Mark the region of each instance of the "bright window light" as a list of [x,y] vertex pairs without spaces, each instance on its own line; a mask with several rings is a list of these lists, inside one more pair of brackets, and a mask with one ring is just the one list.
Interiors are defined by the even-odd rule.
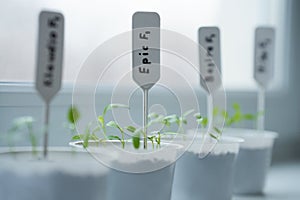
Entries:
[[[219,26],[221,31],[222,65],[223,80],[226,89],[238,89],[247,90],[255,89],[256,85],[252,77],[253,72],[254,42],[254,30],[256,26],[265,25],[275,27],[277,40],[276,47],[275,76],[272,87],[281,88],[285,75],[283,71],[284,48],[283,43],[285,7],[286,1],[282,0],[225,0],[187,0],[183,1],[165,0],[154,0],[150,1],[138,0],[130,0],[126,1],[118,0],[105,1],[87,0],[75,0],[71,1],[63,0],[40,1],[30,0],[25,1],[15,0],[5,0],[0,2],[0,9],[1,17],[0,24],[1,28],[0,37],[0,82],[30,82],[34,80],[38,14],[42,9],[53,9],[61,11],[65,16],[66,23],[65,34],[64,81],[68,83],[73,82],[81,65],[93,49],[113,36],[130,30],[132,14],[137,11],[154,11],[159,13],[161,17],[161,28],[172,30],[185,35],[197,42],[197,29],[201,26]],[[194,85],[199,85],[199,79],[193,72],[186,71],[185,73],[191,73],[191,80]],[[112,77],[107,80],[107,84],[117,81],[120,77]]]

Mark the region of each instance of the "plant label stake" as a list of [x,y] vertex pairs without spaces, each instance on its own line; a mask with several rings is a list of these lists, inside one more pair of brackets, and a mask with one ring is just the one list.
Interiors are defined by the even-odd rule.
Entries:
[[62,14],[54,12],[42,11],[39,16],[39,24],[38,53],[36,71],[36,88],[40,95],[43,99],[45,103],[45,117],[44,150],[44,158],[47,158],[48,137],[49,111],[49,106],[52,99],[60,89],[61,85],[62,73],[63,47],[64,37],[64,18]]
[[[207,104],[208,108],[207,110],[209,123],[209,127],[214,126],[213,115],[213,96],[216,95],[217,91],[222,85],[221,74],[220,41],[220,32],[218,27],[201,27],[198,31],[199,50],[200,56],[200,84],[205,91],[206,89],[207,95]],[[210,150],[213,148],[214,144],[211,146],[206,147]],[[203,144],[206,144],[207,138],[204,138]]]
[[216,91],[220,88],[222,81],[220,76],[221,70],[220,47],[220,30],[216,27],[201,27],[198,32],[198,36],[200,47],[200,75],[201,73],[200,82],[201,86],[208,92],[207,98],[208,110],[209,121],[211,122],[213,117],[212,114],[213,112],[212,97]]
[[[259,86],[258,101],[258,112],[264,112],[265,108],[265,90],[273,77],[274,67],[275,33],[275,29],[268,27],[257,27],[255,33],[255,45],[254,68],[254,78]],[[258,118],[257,125],[258,130],[264,130],[264,114]]]
[[133,31],[132,36],[132,46],[133,50],[132,54],[133,80],[142,88],[143,92],[143,116],[144,138],[144,148],[147,148],[147,132],[148,110],[148,92],[151,87],[159,80],[160,76],[160,18],[158,14],[154,12],[137,12],[133,15],[132,22],[132,27]]

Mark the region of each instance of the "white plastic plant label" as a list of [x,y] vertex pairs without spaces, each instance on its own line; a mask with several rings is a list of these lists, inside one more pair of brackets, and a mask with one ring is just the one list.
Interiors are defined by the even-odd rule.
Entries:
[[141,87],[144,89],[149,89],[159,80],[160,76],[160,18],[158,14],[154,12],[137,12],[133,15],[132,22],[132,27],[133,31],[132,36],[132,55],[133,77],[134,81]]
[[218,27],[201,27],[198,31],[199,48],[200,58],[200,72],[201,76],[200,81],[201,86],[209,93],[211,93],[218,89],[222,85],[221,74],[221,60],[220,55],[221,57],[220,50],[220,32]]
[[54,12],[42,11],[39,16],[38,48],[36,72],[36,87],[45,102],[49,103],[50,101],[59,90],[61,86],[62,72],[63,49],[64,37],[64,16],[60,13]]
[[273,77],[274,69],[274,61],[275,39],[275,31],[273,28],[267,27],[258,27],[255,32],[255,47],[254,68],[254,77],[258,84],[263,87],[266,88],[270,81]]

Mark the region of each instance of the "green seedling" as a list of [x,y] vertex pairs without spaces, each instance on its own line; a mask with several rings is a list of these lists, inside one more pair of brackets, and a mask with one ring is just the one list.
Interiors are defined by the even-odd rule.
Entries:
[[[208,124],[208,119],[207,117],[203,117],[199,114],[201,113],[197,113],[195,114],[194,115],[195,119],[196,117],[196,122],[200,125],[201,125],[202,128],[206,128]],[[222,131],[220,130],[216,127],[215,128],[214,126],[213,131],[209,132],[209,136],[214,139],[219,140],[222,135]],[[215,109],[214,111],[214,115],[216,113]],[[216,132],[216,134],[212,133],[215,132]]]
[[107,123],[106,126],[109,127],[115,128],[119,130],[121,134],[121,138],[118,136],[109,136],[108,140],[109,139],[116,139],[120,141],[122,145],[122,148],[126,147],[125,146],[125,134],[124,129],[119,126],[119,124],[114,121],[111,121]]
[[[213,110],[213,116],[216,117],[220,117],[224,118],[225,122],[225,127],[229,127],[235,124],[238,124],[246,120],[254,121],[255,120],[262,115],[263,115],[263,112],[259,112],[255,114],[245,113],[242,112],[241,107],[238,103],[234,103],[232,106],[234,112],[231,116],[227,111],[224,110],[220,111],[216,106]],[[206,128],[208,124],[208,118],[206,117],[202,117],[199,112],[193,115],[196,119],[196,122],[204,128]],[[213,133],[209,133],[210,137],[219,140],[223,132],[216,127],[213,127],[213,132],[215,132],[215,134]]]
[[105,117],[108,111],[109,111],[116,108],[124,108],[129,109],[129,106],[122,104],[110,104],[106,106],[103,110],[102,115],[98,116],[98,122],[100,123],[103,133],[104,137],[107,137],[106,125],[107,125],[105,122]]
[[239,124],[244,121],[253,121],[264,114],[263,112],[259,112],[255,114],[245,113],[242,112],[241,107],[238,103],[234,103],[232,106],[233,110],[234,111],[232,115],[229,115],[229,113],[227,111],[223,110],[220,112],[217,107],[216,110],[215,116],[219,116],[218,115],[224,118],[225,120],[225,126],[228,127],[238,124]]
[[[106,123],[105,117],[108,111],[118,108],[124,108],[129,109],[128,105],[118,104],[109,104],[103,109],[102,115],[98,116],[98,121],[99,125],[96,125],[94,129],[91,129],[91,124],[89,124],[84,134],[77,134],[71,138],[74,140],[83,140],[83,147],[87,148],[90,140],[94,141],[117,140],[122,144],[122,148],[125,148],[126,141],[131,141],[135,149],[140,148],[141,136],[145,135],[143,128],[137,128],[133,126],[129,126],[121,127],[118,123],[114,121],[110,121]],[[157,149],[161,144],[162,137],[168,135],[175,135],[179,133],[184,133],[183,126],[188,123],[187,116],[193,113],[193,110],[189,110],[181,115],[183,116],[171,115],[165,116],[154,113],[150,113],[148,116],[148,124],[145,126],[148,128],[155,124],[164,124],[164,129],[152,132],[152,135],[147,136],[147,141],[151,141],[153,149],[156,143]],[[75,127],[76,123],[80,117],[79,110],[75,107],[71,107],[68,112],[68,120],[71,125],[70,131],[75,132]],[[108,135],[107,132],[108,127],[118,130],[121,135]],[[173,132],[169,129],[173,124],[177,125],[179,131]],[[96,133],[101,133],[105,137],[102,139],[97,137]],[[125,135],[132,135],[131,138],[126,140]]]
[[8,131],[8,144],[11,149],[12,149],[14,145],[13,138],[15,136],[20,132],[27,132],[32,149],[32,154],[35,155],[37,154],[37,139],[33,129],[33,124],[35,121],[33,117],[29,116],[23,116],[25,117],[21,117],[14,119],[14,120],[11,127]]
[[71,135],[74,135],[76,132],[76,124],[77,122],[80,118],[80,113],[76,106],[70,106],[68,110],[67,116],[68,122],[67,127],[70,131]]
[[[84,134],[77,134],[71,138],[73,139],[71,140],[83,140],[83,148],[87,148],[90,140],[93,141],[103,142],[105,140],[118,140],[122,143],[122,148],[125,144],[124,133],[123,127],[122,129],[116,122],[112,121],[111,121],[107,123],[105,121],[105,117],[108,111],[109,111],[116,108],[125,108],[129,109],[130,108],[126,105],[120,104],[108,104],[103,110],[102,115],[98,116],[98,122],[93,122],[89,123],[86,129]],[[68,116],[69,128],[72,133],[76,133],[76,124],[80,117],[80,113],[78,109],[74,106],[70,106],[68,113]],[[107,135],[107,127],[117,128],[121,131],[122,137],[120,138],[119,136],[113,135]],[[97,137],[97,133],[101,133],[104,137],[104,138]],[[92,125],[94,125],[93,129]]]

